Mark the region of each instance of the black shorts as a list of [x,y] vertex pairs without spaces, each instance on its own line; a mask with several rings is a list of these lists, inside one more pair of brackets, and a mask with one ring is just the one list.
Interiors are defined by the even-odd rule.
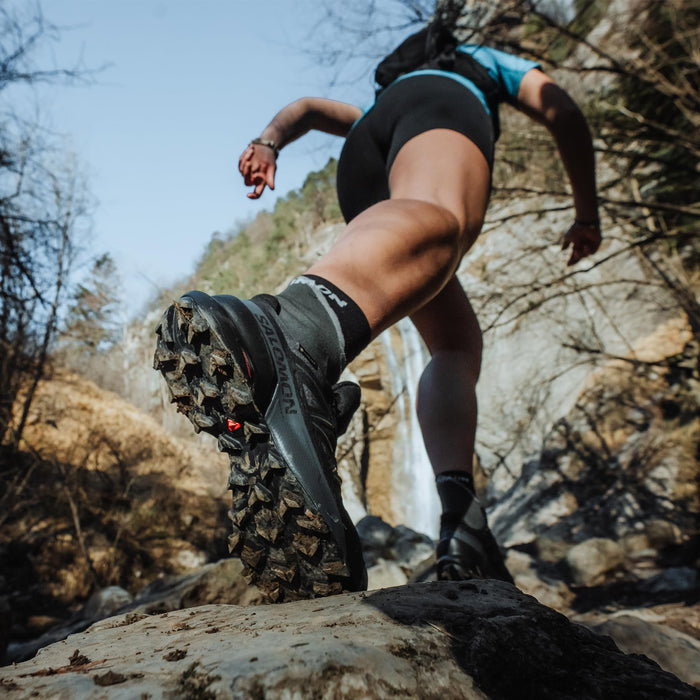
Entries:
[[491,169],[493,162],[494,142],[491,118],[481,102],[471,90],[452,78],[436,75],[417,75],[397,81],[385,90],[372,108],[354,126],[348,135],[339,160],[337,176],[337,191],[341,210],[347,222],[375,203],[389,198],[388,176],[396,155],[406,142],[423,132],[439,128],[454,130],[465,135],[482,151]]

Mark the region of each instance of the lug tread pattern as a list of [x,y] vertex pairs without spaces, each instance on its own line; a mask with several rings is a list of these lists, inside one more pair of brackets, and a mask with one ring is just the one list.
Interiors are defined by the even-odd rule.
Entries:
[[[231,532],[228,538],[229,552],[243,561],[245,580],[255,584],[271,602],[280,602],[331,595],[342,592],[350,573],[323,517],[309,502],[294,474],[279,454],[261,413],[254,404],[252,382],[247,379],[245,366],[241,367],[188,297],[183,297],[166,310],[156,330],[157,342],[153,367],[162,373],[177,409],[189,419],[197,433],[206,432],[217,438],[219,449],[228,454],[230,462],[229,489],[232,493]],[[229,420],[236,428],[230,431]]]

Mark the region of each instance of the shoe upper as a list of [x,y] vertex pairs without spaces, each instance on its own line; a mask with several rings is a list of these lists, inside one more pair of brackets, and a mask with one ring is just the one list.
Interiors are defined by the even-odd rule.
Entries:
[[453,518],[443,516],[441,523],[441,534],[437,549],[437,560],[438,578],[449,579],[486,578],[502,580],[513,584],[513,580],[504,563],[499,547],[488,526],[485,511],[475,496],[461,519],[455,522]]
[[244,339],[244,345],[256,348],[246,356],[246,362],[250,362],[255,404],[264,417],[279,453],[304,489],[310,502],[322,513],[352,572],[350,590],[363,590],[366,585],[366,571],[362,560],[361,545],[353,524],[343,506],[335,453],[338,435],[345,430],[360,401],[360,388],[349,382],[331,385],[318,369],[318,363],[293,339],[288,337],[276,319],[279,307],[276,298],[262,294],[246,302],[224,295],[212,298],[228,315]]
[[[337,438],[346,431],[354,413],[360,405],[361,394],[359,386],[351,382],[340,382],[331,386],[320,373],[319,365],[300,344],[291,338],[285,337],[288,347],[294,359],[293,365],[294,379],[304,406],[304,415],[316,446],[322,453],[322,464],[333,465],[334,476],[338,479],[335,457]],[[279,311],[279,304],[274,296],[264,294],[253,297],[252,302],[276,315]]]

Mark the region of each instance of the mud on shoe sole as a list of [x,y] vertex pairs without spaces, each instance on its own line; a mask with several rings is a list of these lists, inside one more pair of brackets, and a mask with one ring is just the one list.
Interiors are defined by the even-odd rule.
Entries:
[[196,432],[203,431],[217,437],[219,449],[230,456],[230,473],[228,487],[232,492],[232,508],[229,513],[233,528],[228,540],[229,552],[244,563],[244,576],[274,602],[324,596],[350,590],[350,572],[326,522],[278,451],[262,414],[254,402],[251,362],[242,348],[228,348],[191,299],[185,296],[167,309],[156,330],[158,337],[153,366],[163,374],[177,409],[189,419]]

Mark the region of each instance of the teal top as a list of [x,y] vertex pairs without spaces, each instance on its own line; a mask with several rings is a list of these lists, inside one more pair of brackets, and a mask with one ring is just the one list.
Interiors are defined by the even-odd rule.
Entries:
[[[499,50],[476,44],[462,44],[456,49],[469,54],[485,67],[490,76],[503,87],[507,102],[512,103],[516,101],[522,77],[530,70],[534,68],[541,68],[540,64],[533,61],[509,54]],[[484,94],[472,81],[456,73],[434,69],[420,69],[400,76],[395,82],[417,75],[441,75],[457,81],[469,89],[479,98],[486,110],[490,113]]]

